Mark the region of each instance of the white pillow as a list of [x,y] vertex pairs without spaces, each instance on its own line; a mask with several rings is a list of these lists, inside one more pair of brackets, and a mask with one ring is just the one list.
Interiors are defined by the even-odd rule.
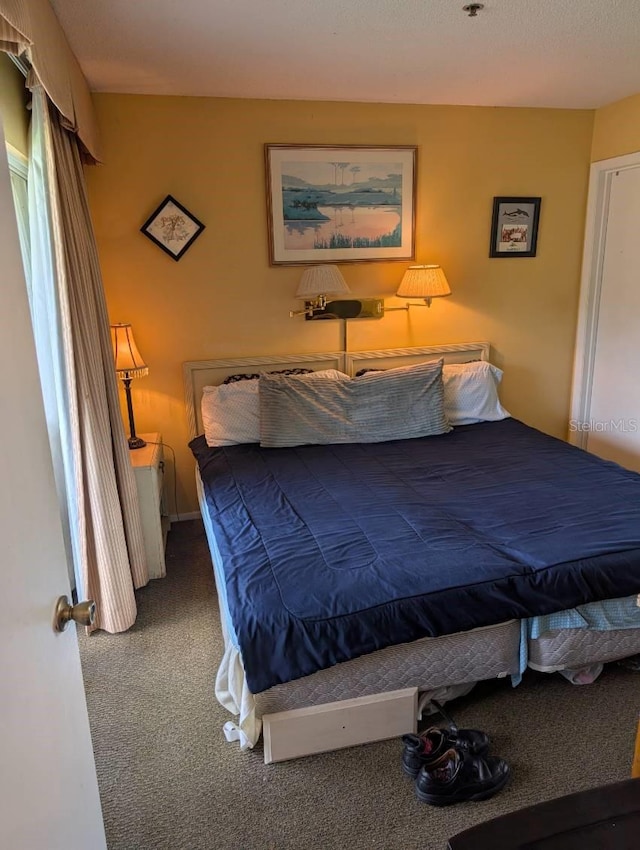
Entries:
[[[226,385],[204,387],[201,403],[201,411],[206,442],[211,447],[260,442],[259,389],[259,379],[236,381]],[[318,377],[349,377],[336,370],[330,369],[290,377],[296,380],[312,380]]]
[[485,361],[457,364],[446,364],[443,368],[444,396],[445,413],[452,426],[472,424],[484,421],[497,421],[511,416],[501,405],[498,395],[498,386],[502,378],[502,371],[495,366]]
[[206,441],[208,446],[220,446],[244,443],[259,443],[259,425],[258,380],[244,380],[226,385],[204,387],[201,403],[201,411]]

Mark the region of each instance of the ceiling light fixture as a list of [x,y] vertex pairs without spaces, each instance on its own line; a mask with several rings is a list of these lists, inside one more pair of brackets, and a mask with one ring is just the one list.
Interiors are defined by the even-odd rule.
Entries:
[[484,10],[484,4],[480,3],[471,3],[462,7],[463,11],[467,12],[469,17],[476,17],[479,11]]

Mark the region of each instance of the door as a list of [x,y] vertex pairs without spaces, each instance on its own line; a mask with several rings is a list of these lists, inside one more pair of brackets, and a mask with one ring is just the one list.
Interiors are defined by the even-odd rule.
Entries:
[[596,332],[590,407],[585,448],[598,455],[640,472],[640,240],[640,167],[618,170],[611,175],[609,201]]
[[[0,628],[0,847],[15,850],[106,850],[106,846],[75,629],[73,625],[58,635],[52,629],[52,613],[57,596],[70,593],[67,568],[39,381],[6,157],[2,153],[0,161],[0,597],[4,600]],[[0,150],[5,151],[4,136],[0,123]]]

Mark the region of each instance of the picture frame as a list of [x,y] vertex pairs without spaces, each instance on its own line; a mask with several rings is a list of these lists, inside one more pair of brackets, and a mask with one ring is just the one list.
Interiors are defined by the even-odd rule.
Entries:
[[494,197],[489,258],[515,257],[522,258],[536,256],[538,232],[541,204],[541,197]]
[[265,155],[269,254],[270,265],[289,265],[407,260],[415,260],[415,227],[417,146],[300,145],[265,144]]
[[167,195],[145,222],[139,230],[177,262],[192,245],[205,228],[204,224],[197,219],[192,213],[171,195]]

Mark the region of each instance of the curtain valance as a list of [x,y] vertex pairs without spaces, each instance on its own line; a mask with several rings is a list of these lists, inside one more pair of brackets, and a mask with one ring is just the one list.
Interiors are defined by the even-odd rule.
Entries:
[[0,50],[20,56],[25,51],[33,69],[47,94],[62,116],[66,127],[76,133],[89,157],[95,161],[101,161],[99,133],[88,86],[79,64],[68,43],[66,37],[48,0],[0,0]]

